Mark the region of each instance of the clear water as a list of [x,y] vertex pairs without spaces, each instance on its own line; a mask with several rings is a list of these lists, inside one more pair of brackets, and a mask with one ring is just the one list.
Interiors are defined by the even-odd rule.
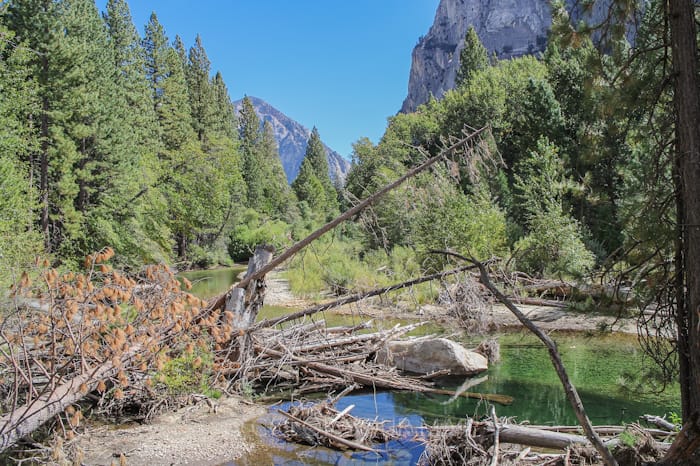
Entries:
[[[662,415],[680,411],[678,386],[669,387],[661,394],[641,392],[632,388],[636,385],[648,386],[641,373],[647,363],[634,335],[588,335],[580,333],[553,333],[568,372],[581,397],[590,418],[597,425],[635,422],[642,414]],[[501,346],[501,362],[492,365],[486,374],[487,380],[468,390],[473,392],[498,393],[515,397],[511,406],[496,405],[497,414],[536,424],[575,425],[577,422],[544,347],[535,337],[526,332],[516,332],[497,336]],[[406,392],[379,392],[348,395],[338,402],[339,410],[354,403],[353,415],[397,423],[404,419],[414,425],[458,422],[467,416],[478,417],[488,414],[489,406],[477,400]],[[422,451],[420,441],[394,442],[381,446],[382,454],[362,453],[342,453],[324,449],[286,444],[273,438],[264,424],[274,422],[274,413],[260,423],[250,426],[250,439],[264,445],[247,457],[236,462],[241,465],[278,464],[320,464],[415,464]],[[189,272],[185,275],[196,284],[195,292],[214,295],[228,288],[242,268],[197,272]],[[358,318],[326,313],[323,317],[332,320],[329,325],[348,325],[358,323]],[[272,317],[292,311],[286,308],[266,308],[260,317]],[[465,380],[454,377],[441,383],[446,388],[457,389]],[[466,347],[474,346],[475,341],[464,341]],[[392,326],[393,322],[383,322],[383,326]],[[420,435],[421,431],[417,430],[410,435]]]
[[192,282],[192,289],[189,291],[196,296],[203,299],[207,299],[217,295],[225,291],[236,281],[239,274],[246,270],[247,266],[235,266],[235,267],[206,270],[200,270],[181,272],[178,276],[186,278]]

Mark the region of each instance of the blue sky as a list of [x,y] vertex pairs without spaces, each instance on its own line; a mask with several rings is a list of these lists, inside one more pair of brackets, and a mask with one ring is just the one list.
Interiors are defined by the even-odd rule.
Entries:
[[[317,126],[324,142],[343,155],[350,157],[352,143],[365,135],[376,143],[386,128],[386,118],[398,112],[406,95],[412,50],[420,36],[426,34],[433,20],[439,0],[201,0],[159,0],[153,1],[131,0],[129,4],[135,24],[141,35],[152,10],[156,12],[170,39],[179,34],[189,49],[199,32],[214,71],[221,71],[234,101],[246,94],[261,98],[309,128]],[[104,9],[105,0],[98,4]]]

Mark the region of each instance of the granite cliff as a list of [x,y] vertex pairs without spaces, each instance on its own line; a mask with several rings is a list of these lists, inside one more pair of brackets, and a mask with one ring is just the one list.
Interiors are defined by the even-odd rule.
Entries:
[[[262,123],[267,120],[271,123],[279,149],[280,158],[289,183],[293,182],[297,175],[305,154],[308,139],[311,133],[309,129],[289,117],[262,99],[249,96],[249,97]],[[332,179],[344,180],[350,168],[350,162],[324,144],[326,150],[329,166],[329,173]],[[241,100],[234,102],[236,110],[240,110]]]
[[[403,104],[401,112],[413,112],[418,106],[428,101],[431,95],[439,98],[454,86],[460,53],[464,38],[469,26],[473,26],[489,53],[494,52],[500,58],[509,58],[541,52],[546,46],[548,31],[551,25],[551,13],[548,0],[441,0],[436,13],[434,22],[427,34],[420,38],[413,51],[408,90],[408,95]],[[594,22],[606,16],[607,10],[606,2],[596,2],[596,6],[586,17]],[[574,22],[583,15],[573,12]],[[573,5],[576,0],[567,0],[567,5]]]

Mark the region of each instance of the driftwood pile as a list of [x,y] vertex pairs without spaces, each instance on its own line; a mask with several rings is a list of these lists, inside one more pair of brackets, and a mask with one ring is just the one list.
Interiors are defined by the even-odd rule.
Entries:
[[[298,404],[277,412],[285,418],[273,427],[274,434],[285,441],[340,450],[353,450],[379,453],[377,445],[392,440],[422,441],[426,447],[418,463],[423,466],[434,465],[446,466],[519,465],[600,464],[601,457],[582,433],[581,426],[539,426],[512,423],[509,419],[499,419],[492,408],[490,417],[479,421],[469,418],[460,425],[413,426],[365,420],[351,415],[354,404],[339,412],[334,405],[348,390],[331,400],[315,403]],[[651,464],[659,459],[668,451],[670,444],[665,442],[674,437],[677,427],[660,418],[645,415],[644,422],[654,424],[654,428],[644,428],[638,424],[623,426],[595,426],[595,430],[620,465]]]
[[324,320],[309,322],[304,320],[283,330],[263,329],[250,334],[253,352],[242,366],[237,362],[227,363],[223,360],[218,368],[221,373],[232,375],[232,383],[239,391],[252,390],[257,393],[267,395],[269,399],[278,397],[284,399],[295,398],[306,394],[342,390],[350,386],[357,388],[366,387],[429,393],[480,399],[506,405],[513,401],[512,396],[466,392],[456,392],[435,388],[431,379],[445,374],[430,374],[420,377],[402,374],[392,368],[374,361],[375,353],[389,341],[396,339],[419,327],[423,324],[398,325],[389,329],[366,333],[358,333],[371,328],[371,321],[350,327],[326,327]]
[[362,451],[377,452],[369,445],[377,443],[385,443],[391,440],[398,439],[402,436],[399,430],[382,422],[370,421],[352,416],[350,412],[355,406],[351,405],[341,411],[336,410],[332,401],[319,403],[293,406],[286,411],[279,411],[287,420],[276,425],[273,431],[277,436],[287,441],[315,446],[323,446],[334,449],[343,450],[349,449]]
[[[428,439],[420,464],[424,466],[431,465],[451,466],[462,465],[519,465],[600,464],[601,458],[583,434],[580,426],[539,426],[512,424],[498,419],[492,411],[492,417],[481,421],[468,420],[462,425],[428,427]],[[595,430],[620,465],[651,464],[661,458],[671,444],[659,442],[673,437],[674,432],[660,429],[646,429],[636,424],[624,426],[596,426]]]

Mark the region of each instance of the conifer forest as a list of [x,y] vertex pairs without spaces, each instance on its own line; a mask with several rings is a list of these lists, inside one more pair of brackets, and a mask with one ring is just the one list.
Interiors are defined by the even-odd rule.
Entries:
[[[272,393],[304,394],[367,387],[446,395],[430,383],[434,378],[398,375],[379,363],[379,349],[414,329],[411,323],[371,333],[364,327],[321,328],[306,318],[379,295],[376,306],[444,307],[446,292],[463,307],[445,326],[485,335],[487,326],[463,310],[472,297],[480,307],[505,306],[546,345],[581,429],[561,448],[547,444],[545,453],[509,452],[504,444],[520,444],[517,429],[497,421],[499,394],[481,394],[497,406],[488,419],[469,419],[467,433],[431,432],[421,464],[541,464],[556,457],[563,464],[700,464],[700,155],[699,4],[690,0],[607,1],[608,14],[602,23],[572,22],[569,2],[551,1],[552,23],[544,52],[501,60],[484,47],[474,27],[463,38],[454,88],[410,112],[392,115],[379,142],[357,135],[348,176],[331,175],[321,133],[313,128],[297,178],[288,183],[271,123],[261,119],[248,96],[236,107],[224,77],[211,62],[199,34],[191,44],[161,23],[155,11],[145,25],[134,24],[127,0],[109,0],[102,12],[93,0],[0,0],[0,435],[0,462],[11,464],[83,464],[75,442],[95,419],[135,418],[144,422],[202,397],[214,405],[221,396],[260,400]],[[606,433],[591,427],[552,341],[518,309],[532,303],[584,316],[603,315],[631,321],[648,364],[640,383],[655,390],[677,389],[678,410],[666,440],[645,429],[619,435],[614,448]],[[287,441],[306,442],[311,436],[327,447],[360,450],[396,434],[328,406],[316,412],[307,407],[286,411],[282,431]],[[181,271],[232,267],[248,262],[247,273],[215,297],[197,295]],[[270,273],[287,284],[298,303],[287,315],[259,318]],[[434,434],[462,453],[436,447]],[[373,434],[352,440],[349,433],[362,427]],[[647,458],[641,439],[660,450]],[[591,9],[602,0],[574,2]],[[323,414],[335,421],[314,425]]]

